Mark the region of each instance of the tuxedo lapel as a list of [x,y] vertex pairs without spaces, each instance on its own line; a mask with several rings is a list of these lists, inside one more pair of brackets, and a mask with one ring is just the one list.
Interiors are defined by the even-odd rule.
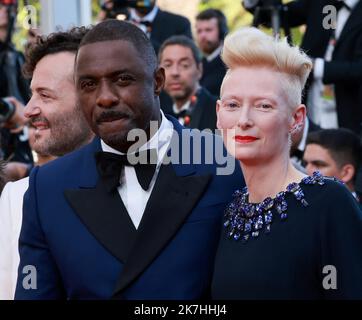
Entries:
[[100,141],[96,138],[89,148],[84,151],[84,164],[79,166],[83,169],[80,175],[80,183],[78,189],[70,189],[63,191],[68,202],[80,219],[96,239],[110,252],[118,259],[124,263],[133,245],[137,232],[119,195],[118,191],[114,190],[112,193],[108,193],[99,178],[94,157],[94,153],[101,150]]
[[336,46],[335,51],[339,46],[345,39],[347,35],[351,33],[351,31],[357,27],[361,28],[362,5],[362,1],[359,1],[355,8],[352,11],[345,25],[344,26],[339,38],[336,43]]
[[136,238],[137,232],[121,199],[117,190],[115,190],[110,193],[106,192],[106,188],[100,181],[94,189],[65,190],[64,193],[67,200],[73,209],[95,238],[110,252],[124,264]]
[[115,298],[119,297],[122,290],[124,289],[144,271],[164,248],[182,225],[202,195],[210,180],[211,175],[197,176],[193,175],[181,176],[176,176],[173,165],[169,164],[167,165],[162,165],[151,196],[146,208],[138,230],[137,239],[118,280],[114,293]]

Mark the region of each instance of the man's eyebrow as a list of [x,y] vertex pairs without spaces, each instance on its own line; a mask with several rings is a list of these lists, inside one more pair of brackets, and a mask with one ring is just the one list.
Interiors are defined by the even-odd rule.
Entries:
[[50,89],[52,88],[44,87],[38,87],[34,88],[32,87],[30,88],[32,93],[36,92],[40,92],[44,91],[55,94],[56,92],[57,91]]
[[310,162],[310,163],[321,166],[325,166],[329,165],[325,162],[321,160],[313,160],[308,162]]
[[[113,77],[126,73],[134,73],[134,72],[126,68],[114,71],[102,76],[109,77]],[[99,78],[99,76],[92,74],[83,74],[78,77],[79,80],[90,79],[95,79]]]
[[190,57],[184,57],[180,59],[181,62],[186,61],[190,61],[194,60]]

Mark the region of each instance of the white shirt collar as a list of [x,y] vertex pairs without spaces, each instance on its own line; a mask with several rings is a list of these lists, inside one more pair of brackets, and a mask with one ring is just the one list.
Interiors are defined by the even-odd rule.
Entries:
[[176,116],[178,114],[185,110],[188,110],[190,106],[190,100],[189,100],[179,109],[175,103],[174,102],[172,109],[173,107],[173,111]]
[[216,58],[216,57],[220,55],[223,47],[222,43],[219,47],[214,50],[211,54],[206,56],[206,60],[209,62],[210,62]]
[[130,9],[130,16],[131,20],[134,20],[138,22],[143,21],[147,21],[151,23],[153,22],[157,14],[159,9],[158,6],[155,5],[151,12],[149,12],[146,16],[142,17],[142,18],[138,16],[135,9],[133,8]]
[[352,10],[354,9],[357,4],[358,4],[359,0],[346,0],[344,1],[347,6]]
[[[160,150],[164,145],[170,141],[172,135],[173,129],[173,125],[165,116],[161,109],[161,125],[157,131],[148,142],[140,147],[139,150],[156,149],[158,150],[158,160],[162,159],[163,155],[164,154],[160,154]],[[104,152],[108,152],[118,154],[125,154],[113,148],[108,145],[101,139],[101,147]]]

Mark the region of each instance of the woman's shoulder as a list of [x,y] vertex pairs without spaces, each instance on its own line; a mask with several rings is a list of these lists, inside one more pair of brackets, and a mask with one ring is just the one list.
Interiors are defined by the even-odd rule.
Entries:
[[313,184],[309,191],[313,194],[317,194],[324,197],[327,195],[332,197],[333,195],[333,198],[330,198],[331,202],[333,199],[334,201],[334,197],[340,198],[353,198],[351,191],[348,189],[344,183],[340,181],[333,177],[331,177],[323,176],[318,184],[320,188],[315,188],[314,189]]
[[334,216],[339,217],[346,214],[346,212],[350,212],[362,216],[362,212],[359,205],[357,201],[352,194],[352,193],[343,183],[334,178],[330,177],[323,177],[322,182],[318,188],[313,187],[315,186],[306,187],[306,195],[307,201],[311,203],[311,206],[319,211],[324,212],[330,217]]

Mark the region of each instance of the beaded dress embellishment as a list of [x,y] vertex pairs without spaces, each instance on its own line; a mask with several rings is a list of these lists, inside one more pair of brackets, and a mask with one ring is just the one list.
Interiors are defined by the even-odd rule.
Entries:
[[308,176],[303,178],[300,183],[293,182],[287,186],[286,191],[279,192],[274,199],[269,197],[263,200],[262,202],[255,204],[248,202],[248,191],[246,186],[243,190],[237,190],[233,195],[233,201],[226,207],[224,216],[225,218],[224,226],[227,230],[229,237],[235,240],[241,239],[244,242],[248,241],[250,237],[257,237],[264,227],[265,233],[269,233],[271,229],[271,224],[276,214],[273,214],[272,210],[274,207],[281,220],[287,219],[287,213],[288,205],[284,197],[289,193],[293,194],[296,199],[304,207],[308,206],[308,203],[305,199],[301,184],[310,185],[324,185],[324,178],[320,172],[316,171],[312,176]]

